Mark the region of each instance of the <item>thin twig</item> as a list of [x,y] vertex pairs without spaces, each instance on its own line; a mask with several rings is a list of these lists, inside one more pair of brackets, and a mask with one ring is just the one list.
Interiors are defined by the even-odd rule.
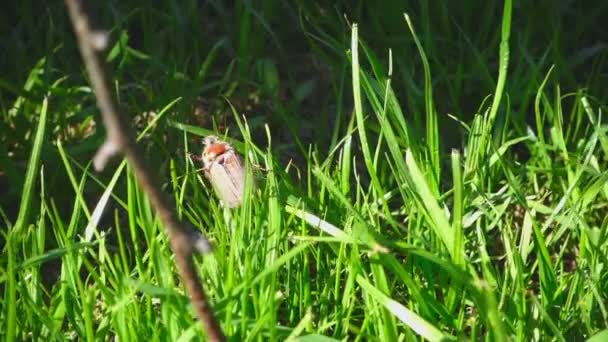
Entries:
[[91,29],[90,18],[85,12],[82,4],[77,0],[65,0],[78,41],[79,46],[97,101],[107,132],[107,140],[98,152],[94,159],[96,169],[102,169],[111,156],[116,153],[122,153],[130,164],[140,185],[147,194],[161,221],[166,228],[175,259],[186,287],[191,296],[192,303],[211,341],[221,341],[225,340],[224,334],[215,318],[195,269],[193,259],[193,253],[208,251],[210,247],[208,242],[203,236],[185,228],[176,215],[174,207],[160,189],[158,181],[153,177],[140,154],[127,126],[122,122],[117,104],[111,90],[109,73],[107,72],[102,53],[107,47],[109,41],[107,33]]

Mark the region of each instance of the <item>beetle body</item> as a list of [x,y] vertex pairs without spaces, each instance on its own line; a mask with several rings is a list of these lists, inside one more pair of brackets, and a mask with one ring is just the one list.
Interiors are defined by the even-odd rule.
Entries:
[[242,203],[244,191],[245,175],[245,169],[243,161],[233,147],[229,144],[220,140],[214,136],[209,136],[203,139],[204,148],[200,157],[195,158],[203,163],[203,168],[205,175],[212,185],[217,195],[227,207],[232,208],[238,207]]

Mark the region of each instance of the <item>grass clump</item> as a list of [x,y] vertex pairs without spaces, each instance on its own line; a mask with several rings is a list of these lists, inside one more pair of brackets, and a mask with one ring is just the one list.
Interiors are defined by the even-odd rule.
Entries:
[[[607,335],[607,176],[604,72],[606,49],[596,44],[567,56],[559,44],[586,44],[588,38],[573,40],[573,32],[560,31],[559,15],[576,16],[561,8],[545,14],[553,36],[545,41],[535,22],[517,14],[543,15],[542,8],[505,1],[503,8],[488,3],[482,10],[465,3],[401,7],[387,2],[371,12],[367,2],[330,8],[307,2],[209,3],[164,1],[152,7],[128,2],[110,2],[113,11],[100,11],[101,20],[111,23],[117,41],[107,58],[116,71],[115,90],[151,164],[164,181],[163,190],[176,201],[180,217],[213,240],[215,252],[198,260],[199,271],[225,333],[233,340],[551,340],[601,340]],[[60,6],[47,5],[53,28],[44,33],[39,23],[26,19],[14,25],[15,38],[27,31],[45,43],[35,48],[36,61],[19,50],[20,37],[11,39],[25,64],[3,76],[0,180],[6,185],[0,205],[3,253],[0,259],[0,333],[9,340],[50,339],[200,340],[204,336],[178,278],[164,231],[128,166],[120,160],[101,174],[91,171],[89,160],[105,136],[68,29]],[[256,173],[257,187],[249,185],[244,206],[233,211],[222,207],[187,153],[199,153],[201,136],[224,133]],[[487,13],[474,28],[468,18],[476,9]],[[277,26],[285,17],[298,24],[297,28]],[[599,5],[580,13],[601,12],[607,6]],[[591,24],[580,29],[596,34]],[[26,1],[20,11],[33,10]],[[499,12],[502,22],[489,19]],[[200,25],[199,12],[208,24]]]

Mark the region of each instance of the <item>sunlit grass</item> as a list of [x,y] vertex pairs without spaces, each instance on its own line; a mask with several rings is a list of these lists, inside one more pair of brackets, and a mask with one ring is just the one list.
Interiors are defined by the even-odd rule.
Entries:
[[[123,33],[108,59],[116,69],[116,92],[132,117],[147,112],[151,119],[136,120],[139,141],[183,219],[214,243],[214,253],[198,257],[199,272],[225,333],[233,340],[494,340],[603,340],[607,333],[607,234],[608,176],[606,172],[607,135],[603,117],[606,104],[583,88],[562,88],[559,76],[571,77],[548,64],[534,64],[526,75],[512,23],[518,8],[505,1],[501,23],[480,21],[479,34],[494,37],[484,48],[463,37],[479,75],[467,76],[458,61],[446,64],[432,38],[441,36],[441,27],[430,30],[429,7],[418,16],[400,14],[400,34],[408,38],[407,45],[377,43],[368,37],[384,39],[377,26],[328,20],[307,3],[297,4],[297,17],[315,55],[332,67],[329,102],[312,116],[304,103],[318,84],[299,81],[292,62],[281,29],[271,29],[275,4],[267,0],[263,11],[238,4],[233,8],[217,5],[221,23],[227,24],[233,9],[238,25],[208,47],[180,35],[170,53],[160,47],[137,50]],[[10,340],[44,339],[199,340],[204,335],[180,283],[165,233],[127,164],[118,160],[102,174],[92,171],[88,161],[104,135],[98,124],[93,134],[59,135],[68,123],[88,123],[96,117],[93,99],[84,79],[59,73],[42,58],[30,72],[23,91],[3,114],[3,122],[14,122],[14,140],[28,142],[2,148],[28,156],[23,176],[11,158],[0,158],[0,166],[7,176],[20,179],[14,207],[1,208],[2,230],[0,334]],[[200,152],[200,137],[210,134],[226,135],[254,170],[257,186],[249,184],[245,204],[234,211],[223,208],[187,154]],[[179,32],[189,25],[197,3],[187,1],[165,17],[167,30]],[[191,102],[199,92],[222,101],[213,102],[206,126],[191,117]],[[484,78],[474,112],[461,115],[460,97],[469,96],[468,79]],[[243,93],[267,102],[268,115],[243,109]],[[138,8],[133,11],[147,39],[157,33],[158,23],[137,17]],[[260,58],[265,34],[277,48],[276,60]],[[231,45],[237,59],[221,64],[224,46]],[[315,144],[304,138],[285,139],[286,134],[297,135],[312,128]],[[448,102],[456,107],[448,113],[437,109]],[[26,132],[19,120],[31,120],[31,128]],[[489,53],[494,54],[494,66],[483,62]],[[139,77],[129,66],[146,70]],[[296,101],[280,93],[293,91]]]

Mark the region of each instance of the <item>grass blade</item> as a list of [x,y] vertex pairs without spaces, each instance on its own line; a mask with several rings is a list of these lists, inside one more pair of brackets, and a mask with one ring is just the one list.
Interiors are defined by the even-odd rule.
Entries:
[[453,337],[443,333],[433,325],[416,314],[398,302],[390,298],[383,293],[362,276],[358,275],[356,278],[357,283],[371,296],[400,320],[421,336],[430,341],[437,341],[456,340]]

